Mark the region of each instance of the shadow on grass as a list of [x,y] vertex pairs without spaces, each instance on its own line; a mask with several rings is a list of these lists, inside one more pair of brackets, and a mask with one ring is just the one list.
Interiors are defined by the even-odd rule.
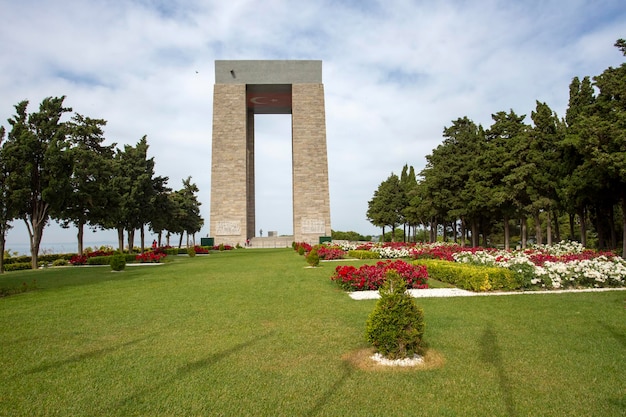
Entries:
[[624,347],[626,348],[626,333],[606,323],[599,321],[598,320],[598,324],[602,327],[618,342]]
[[141,338],[135,339],[122,344],[105,348],[93,350],[83,353],[71,356],[67,358],[38,366],[26,371],[20,375],[16,375],[16,377],[20,377],[46,371],[75,363],[96,357],[102,356],[125,347],[139,343],[149,338],[149,335]]
[[212,365],[227,357],[245,349],[271,336],[274,332],[272,331],[262,335],[258,336],[247,341],[235,345],[229,349],[212,354],[201,360],[191,362],[177,369],[173,375],[134,393],[123,399],[118,402],[111,408],[116,410],[120,408],[135,404],[139,399],[147,394],[155,392],[192,373],[199,371]]
[[233,354],[257,343],[261,340],[269,337],[275,332],[271,331],[263,335],[254,338],[246,342],[238,344],[227,350],[218,352],[200,360],[191,362],[186,365],[179,368],[176,372],[176,377],[183,377],[188,374],[209,366]]
[[332,397],[332,396],[336,394],[349,378],[352,375],[353,371],[352,367],[345,363],[343,365],[343,372],[340,378],[322,394],[314,406],[305,416],[312,417],[318,414],[322,409],[329,401]]
[[491,365],[495,368],[502,397],[506,411],[506,415],[511,416],[515,416],[517,415],[512,394],[512,384],[505,371],[500,348],[497,341],[497,337],[492,324],[488,324],[484,331],[480,341],[481,345],[481,357],[484,362]]

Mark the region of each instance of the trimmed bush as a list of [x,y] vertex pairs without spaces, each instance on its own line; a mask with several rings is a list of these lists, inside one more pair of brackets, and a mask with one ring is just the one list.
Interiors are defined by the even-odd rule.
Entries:
[[4,265],[4,269],[6,272],[22,270],[28,270],[32,268],[32,266],[30,262],[19,262],[17,263],[12,263],[6,264]]
[[110,257],[110,265],[112,270],[117,271],[122,271],[125,269],[126,263],[126,256],[122,254],[118,254]]
[[195,257],[196,253],[196,252],[195,248],[191,247],[190,247],[188,248],[187,249],[187,253],[189,257]]
[[318,253],[318,246],[314,246],[309,252],[306,256],[306,260],[309,265],[313,267],[315,267],[319,266],[320,260]]
[[[96,256],[88,258],[87,259],[86,265],[110,265],[111,260],[112,256]],[[123,255],[118,255],[121,256],[125,256]]]
[[31,261],[31,257],[29,256],[18,256],[16,257],[10,257],[4,258],[4,264],[5,266],[10,264],[23,263],[30,263]]
[[389,269],[385,283],[379,291],[380,297],[374,309],[368,318],[366,325],[366,338],[376,349],[383,356],[390,359],[401,359],[422,353],[422,340],[425,326],[423,314],[423,310],[416,305],[415,301],[406,291],[406,283],[396,271]]
[[363,259],[379,259],[381,255],[377,252],[375,252],[367,250],[351,250],[349,251],[348,252],[348,257],[350,258]]
[[53,261],[52,266],[56,267],[61,266],[66,266],[68,265],[68,261],[66,259],[60,258]]
[[414,264],[426,266],[429,277],[444,282],[449,283],[459,288],[477,292],[482,292],[496,290],[516,290],[524,287],[519,276],[509,269],[496,267],[465,264],[461,264],[453,262],[440,260],[417,260]]

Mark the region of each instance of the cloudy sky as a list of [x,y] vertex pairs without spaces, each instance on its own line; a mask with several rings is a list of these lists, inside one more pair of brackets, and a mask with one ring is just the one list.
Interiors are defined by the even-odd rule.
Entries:
[[[418,172],[424,167],[426,155],[442,141],[442,130],[463,115],[488,128],[492,113],[503,110],[529,115],[538,99],[563,116],[567,105],[569,83],[574,76],[597,75],[610,66],[619,66],[625,59],[613,45],[618,38],[626,38],[626,5],[623,0],[383,0],[227,0],[71,0],[0,0],[0,125],[14,114],[14,105],[24,99],[30,100],[30,110],[35,112],[43,97],[66,95],[66,104],[82,115],[108,120],[105,134],[109,143],[134,144],[146,134],[158,175],[169,176],[169,186],[177,190],[188,175],[198,186],[205,226],[200,235],[207,236],[209,223],[212,102],[215,59],[322,59],[325,90],[332,229],[372,234],[380,232],[366,221],[367,203],[380,183],[393,172],[399,174],[404,164],[413,165]],[[285,234],[292,233],[290,119],[287,115],[256,116],[257,227]],[[42,249],[65,243],[65,250],[75,250],[75,230],[61,230],[53,224],[45,230]],[[8,234],[8,248],[28,242],[24,225],[17,224]],[[116,241],[113,232],[87,233],[86,242]]]

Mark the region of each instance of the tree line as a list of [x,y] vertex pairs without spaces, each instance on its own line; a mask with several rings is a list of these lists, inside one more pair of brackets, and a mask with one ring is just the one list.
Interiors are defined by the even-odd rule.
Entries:
[[[626,119],[626,63],[616,68],[610,67],[595,77],[573,78],[569,87],[569,101],[565,117],[561,118],[544,102],[536,101],[536,106],[530,117],[532,124],[526,123],[526,115],[518,115],[512,109],[491,114],[493,123],[486,129],[466,117],[459,117],[443,130],[444,141],[427,156],[425,168],[417,176],[412,167],[405,166],[400,177],[393,174],[379,185],[368,205],[367,218],[375,226],[394,229],[402,225],[414,232],[421,225],[430,230],[430,241],[435,240],[439,225],[450,229],[456,242],[458,236],[462,244],[487,245],[491,235],[502,232],[505,249],[510,247],[512,226],[519,232],[521,246],[526,248],[529,222],[533,225],[536,243],[552,243],[553,236],[559,241],[564,234],[559,219],[567,217],[568,239],[577,236],[586,247],[588,235],[592,232],[598,249],[616,249],[621,239],[623,256],[626,256]],[[620,39],[614,44],[626,57],[626,40]]]
[[[27,99],[15,105],[15,115],[8,119],[9,131],[0,125],[0,254],[4,254],[6,233],[13,220],[23,220],[28,231],[33,268],[37,268],[39,248],[45,227],[53,219],[65,227],[73,225],[77,228],[78,252],[83,254],[83,234],[86,226],[95,229],[117,229],[119,251],[124,249],[125,231],[129,250],[133,251],[135,231],[140,231],[142,253],[144,249],[145,225],[158,235],[159,245],[164,231],[169,241],[170,234],[180,234],[180,243],[184,233],[193,234],[200,230],[204,222],[200,214],[200,203],[196,196],[198,189],[189,177],[183,181],[183,187],[175,192],[167,186],[168,178],[154,175],[155,160],[147,156],[148,146],[147,137],[143,136],[135,146],[125,145],[120,149],[116,144],[104,145],[106,120],[89,118],[75,112],[66,122],[63,117],[74,110],[64,105],[65,96],[43,98],[38,111],[29,113]],[[0,256],[0,273],[3,269],[3,256]]]

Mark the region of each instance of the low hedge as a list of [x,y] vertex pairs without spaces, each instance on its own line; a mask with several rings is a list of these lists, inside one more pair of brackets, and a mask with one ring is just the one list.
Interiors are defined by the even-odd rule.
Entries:
[[[109,255],[105,256],[97,256],[91,257],[87,259],[87,265],[110,265],[111,259],[114,255]],[[136,261],[136,254],[128,254],[126,253],[121,255],[125,257],[125,263],[132,263]]]
[[[38,261],[45,263],[52,263],[58,259],[62,259],[69,260],[74,254],[43,254],[38,256]],[[27,255],[23,255],[17,256],[8,257],[4,259],[4,265],[19,263],[27,263],[31,262],[31,257]]]
[[377,252],[375,252],[367,250],[349,250],[348,253],[348,257],[350,258],[363,259],[379,259],[381,255]]
[[17,263],[12,263],[4,264],[4,271],[6,272],[22,270],[28,270],[32,268],[31,262],[15,262]]
[[478,292],[482,292],[496,290],[517,290],[523,287],[523,284],[515,273],[509,269],[489,266],[480,266],[467,264],[463,264],[447,261],[421,259],[414,261],[414,264],[426,266],[430,278],[451,284],[462,289]]

